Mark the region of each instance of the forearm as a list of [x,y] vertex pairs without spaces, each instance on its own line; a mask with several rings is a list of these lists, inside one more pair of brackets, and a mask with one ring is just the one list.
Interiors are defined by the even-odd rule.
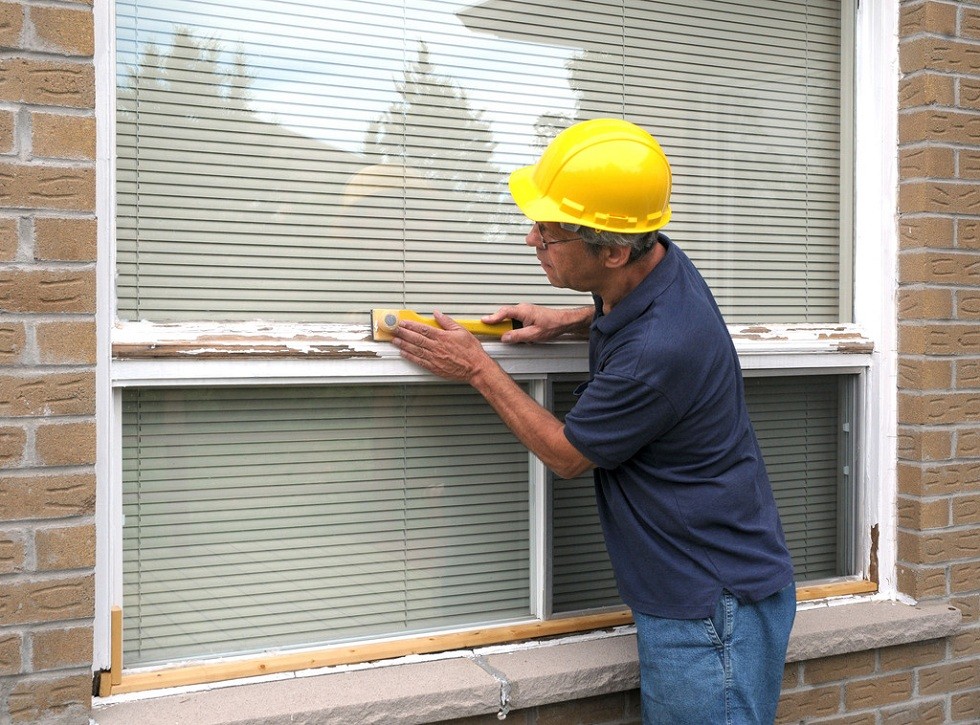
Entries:
[[572,478],[592,468],[593,464],[571,445],[564,434],[564,425],[549,411],[535,401],[504,371],[493,361],[471,379],[470,383],[488,402],[512,433],[550,469],[563,478]]

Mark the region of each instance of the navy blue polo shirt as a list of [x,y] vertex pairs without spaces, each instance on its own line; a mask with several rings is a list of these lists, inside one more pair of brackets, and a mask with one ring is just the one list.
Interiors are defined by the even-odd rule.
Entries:
[[659,235],[668,253],[644,280],[605,316],[598,298],[590,339],[590,381],[579,389],[580,396],[565,420],[565,434],[570,443],[598,467],[594,471],[598,510],[620,593],[628,607],[649,615],[680,619],[711,617],[723,589],[744,601],[759,601],[792,583],[793,570],[764,462],[746,409],[742,376],[735,348],[710,290],[688,257],[663,234]]

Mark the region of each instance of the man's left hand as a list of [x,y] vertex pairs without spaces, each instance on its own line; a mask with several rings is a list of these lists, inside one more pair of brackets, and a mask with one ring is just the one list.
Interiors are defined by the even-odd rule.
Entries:
[[398,348],[402,357],[445,379],[469,383],[491,359],[476,338],[448,316],[436,310],[432,314],[442,329],[409,320],[402,320],[394,330],[392,343]]

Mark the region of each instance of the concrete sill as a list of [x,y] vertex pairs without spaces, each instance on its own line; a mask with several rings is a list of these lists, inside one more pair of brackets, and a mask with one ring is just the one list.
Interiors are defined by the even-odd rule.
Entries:
[[[630,628],[622,628],[603,636],[572,637],[521,648],[498,647],[452,653],[440,657],[292,674],[269,680],[235,682],[221,687],[197,688],[122,696],[94,702],[93,721],[99,725],[171,725],[176,722],[203,725],[274,725],[290,723],[407,725],[497,713],[638,688],[635,636]],[[786,660],[792,662],[945,637],[959,629],[960,611],[945,604],[911,606],[892,602],[863,602],[806,609],[798,613]]]

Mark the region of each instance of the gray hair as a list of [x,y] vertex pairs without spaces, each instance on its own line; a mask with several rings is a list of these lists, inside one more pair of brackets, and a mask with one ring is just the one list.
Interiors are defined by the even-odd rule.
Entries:
[[578,234],[586,243],[589,250],[594,254],[598,254],[599,248],[605,246],[621,246],[630,248],[629,265],[642,257],[655,246],[658,236],[658,231],[638,233],[629,233],[598,230],[587,226],[561,222],[558,224],[563,230]]

